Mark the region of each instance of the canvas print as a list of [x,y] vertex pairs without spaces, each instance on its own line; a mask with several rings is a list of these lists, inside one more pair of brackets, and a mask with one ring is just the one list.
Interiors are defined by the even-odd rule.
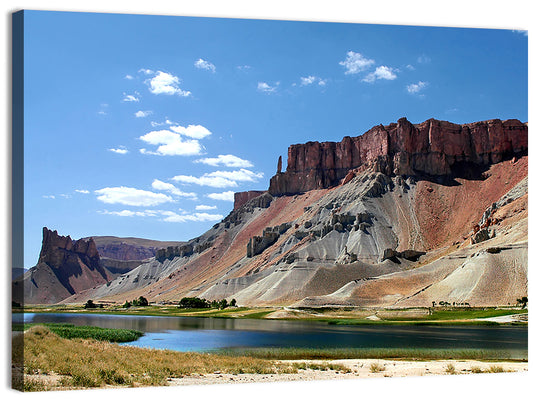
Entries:
[[69,12],[23,10],[13,14],[13,261],[12,283],[13,389],[39,391],[277,381],[303,381],[510,372],[527,371],[528,141],[527,100],[527,32],[516,30]]

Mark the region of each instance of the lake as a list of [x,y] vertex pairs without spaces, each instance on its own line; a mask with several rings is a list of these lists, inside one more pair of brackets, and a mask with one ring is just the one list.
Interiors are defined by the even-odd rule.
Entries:
[[178,317],[59,313],[27,313],[13,315],[14,322],[37,323],[67,323],[113,328],[135,329],[146,333],[138,341],[127,343],[134,346],[183,351],[210,351],[229,348],[408,348],[501,350],[507,352],[511,358],[526,358],[528,341],[527,326],[483,326],[475,325],[461,326],[381,325],[349,326],[329,325],[324,323],[277,320],[231,319],[188,317]]

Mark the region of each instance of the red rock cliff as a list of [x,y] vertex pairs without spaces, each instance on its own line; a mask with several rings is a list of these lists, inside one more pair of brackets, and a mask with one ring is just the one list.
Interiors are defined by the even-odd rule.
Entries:
[[344,137],[341,142],[311,142],[289,146],[286,172],[279,171],[271,178],[269,192],[274,195],[294,194],[334,186],[351,170],[372,168],[387,174],[406,175],[421,175],[441,176],[451,174],[454,166],[465,163],[483,166],[499,162],[508,157],[527,152],[527,124],[514,119],[502,121],[497,119],[460,125],[444,121],[430,119],[422,123],[413,125],[406,118],[402,118],[396,123],[376,126],[359,137]]

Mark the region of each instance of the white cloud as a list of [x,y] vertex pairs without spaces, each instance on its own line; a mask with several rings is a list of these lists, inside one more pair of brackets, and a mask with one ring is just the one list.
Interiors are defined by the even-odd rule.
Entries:
[[53,195],[44,195],[41,197],[48,199],[54,199],[57,198]]
[[326,84],[326,80],[318,77],[317,76],[309,75],[311,76],[304,77],[300,77],[300,85],[302,86],[306,86],[311,85],[314,83],[318,84],[320,86],[325,86]]
[[199,211],[205,211],[218,209],[216,205],[211,206],[207,205],[198,205],[194,208]]
[[215,214],[211,214],[202,212],[198,212],[193,214],[179,214],[169,211],[165,213],[166,218],[163,218],[163,221],[168,222],[173,222],[180,223],[192,221],[195,222],[214,221],[218,221],[222,219],[224,215]]
[[412,71],[416,69],[415,68],[413,65],[409,64],[405,66],[407,67],[406,68]]
[[156,190],[163,191],[167,191],[171,193],[173,195],[180,197],[184,197],[192,199],[197,199],[197,197],[196,193],[188,192],[184,192],[172,184],[171,183],[167,183],[157,179],[155,179],[152,183],[152,188]]
[[149,90],[154,94],[179,95],[177,96],[186,97],[192,93],[189,91],[182,90],[179,86],[181,82],[178,77],[166,72],[158,71],[155,74],[155,76],[148,80]]
[[68,194],[59,194],[60,196],[66,199],[68,199],[72,198],[72,195]]
[[97,212],[103,214],[107,215],[111,215],[125,217],[131,217],[135,216],[140,217],[151,217],[156,216],[156,212],[142,211],[133,211],[129,210],[115,211],[109,211],[105,210],[103,211],[99,211]]
[[246,71],[246,72],[250,70],[252,67],[248,65],[241,65],[237,66],[237,70],[238,69],[241,71]]
[[428,83],[423,81],[420,81],[417,83],[410,84],[406,86],[407,91],[411,94],[417,94],[422,90],[428,86]]
[[129,152],[125,147],[121,146],[118,148],[110,148],[109,151],[119,154],[127,154]]
[[264,176],[261,172],[256,173],[246,169],[242,169],[235,171],[217,171],[204,174],[204,176],[209,177],[219,177],[235,181],[247,181],[254,182],[260,179]]
[[257,89],[258,91],[266,93],[271,93],[276,92],[279,85],[279,82],[275,82],[277,83],[273,86],[271,86],[265,82],[258,82]]
[[187,184],[194,184],[202,186],[206,186],[218,188],[233,187],[237,187],[237,182],[223,177],[215,176],[210,176],[204,175],[200,177],[193,176],[189,175],[177,175],[172,178],[172,180],[178,183]]
[[95,191],[98,200],[110,204],[120,204],[132,206],[152,206],[173,201],[171,197],[165,194],[152,192],[129,187],[119,186],[121,187],[107,187]]
[[390,67],[384,66],[380,66],[375,69],[375,71],[367,75],[362,81],[370,83],[375,82],[373,81],[381,79],[388,80],[393,80],[397,78],[397,76],[394,69]]
[[[173,132],[177,133],[196,139],[202,139],[212,134],[208,129],[200,125],[188,125],[187,127],[179,126],[170,126],[170,128]],[[167,123],[169,122],[171,121],[167,121]]]
[[140,118],[146,117],[152,114],[153,114],[153,112],[148,110],[149,111],[144,111],[140,110],[135,113],[135,117]]
[[154,71],[150,69],[148,69],[142,68],[138,71],[145,74],[146,75],[153,75],[154,73]]
[[128,74],[126,75],[125,75],[124,79],[128,80],[132,80],[134,79],[133,76],[132,76]]
[[219,188],[232,187],[237,187],[239,182],[245,181],[248,182],[254,182],[263,177],[263,173],[256,173],[246,169],[241,169],[237,171],[217,171],[209,173],[206,173],[199,177],[188,175],[181,175],[175,176],[171,179],[177,183],[188,184],[195,184],[199,185]]
[[148,151],[144,148],[139,151],[144,154],[163,155],[181,155],[185,156],[196,155],[201,155],[203,148],[197,140],[183,140],[180,134],[167,130],[161,130],[157,131],[152,131],[140,137],[141,140],[149,144],[158,145],[157,151]]
[[338,63],[346,68],[345,74],[356,74],[361,72],[367,69],[375,63],[374,59],[369,59],[365,58],[362,54],[353,52],[354,51],[349,51],[344,61]]
[[89,194],[90,192],[89,190],[81,189],[76,189],[75,192],[83,194]]
[[193,161],[196,163],[201,163],[213,166],[219,166],[221,165],[229,167],[253,167],[253,165],[250,161],[242,159],[234,155],[229,154],[225,155],[219,155],[215,158],[204,158]]
[[216,70],[216,69],[215,65],[207,61],[200,58],[194,64],[195,67],[199,69],[202,69],[210,71],[214,73]]
[[216,200],[228,201],[233,202],[234,200],[234,196],[235,192],[231,191],[224,191],[226,192],[219,193],[215,193],[207,194],[207,197]]
[[303,86],[306,86],[312,84],[317,79],[316,76],[308,76],[306,77],[302,77],[300,78],[302,87]]
[[139,102],[139,98],[133,95],[129,95],[125,93],[123,93],[124,97],[122,101],[125,102]]

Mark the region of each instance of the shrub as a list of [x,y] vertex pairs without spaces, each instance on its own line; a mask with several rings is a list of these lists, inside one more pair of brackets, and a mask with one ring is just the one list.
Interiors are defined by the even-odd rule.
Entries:
[[450,363],[446,366],[445,373],[448,374],[457,374],[455,367],[452,363]]
[[385,371],[385,366],[383,366],[378,363],[372,363],[370,366],[370,372],[372,373],[376,373]]
[[211,305],[206,299],[194,297],[185,297],[180,300],[180,301],[178,305],[183,308],[207,308],[211,307]]

